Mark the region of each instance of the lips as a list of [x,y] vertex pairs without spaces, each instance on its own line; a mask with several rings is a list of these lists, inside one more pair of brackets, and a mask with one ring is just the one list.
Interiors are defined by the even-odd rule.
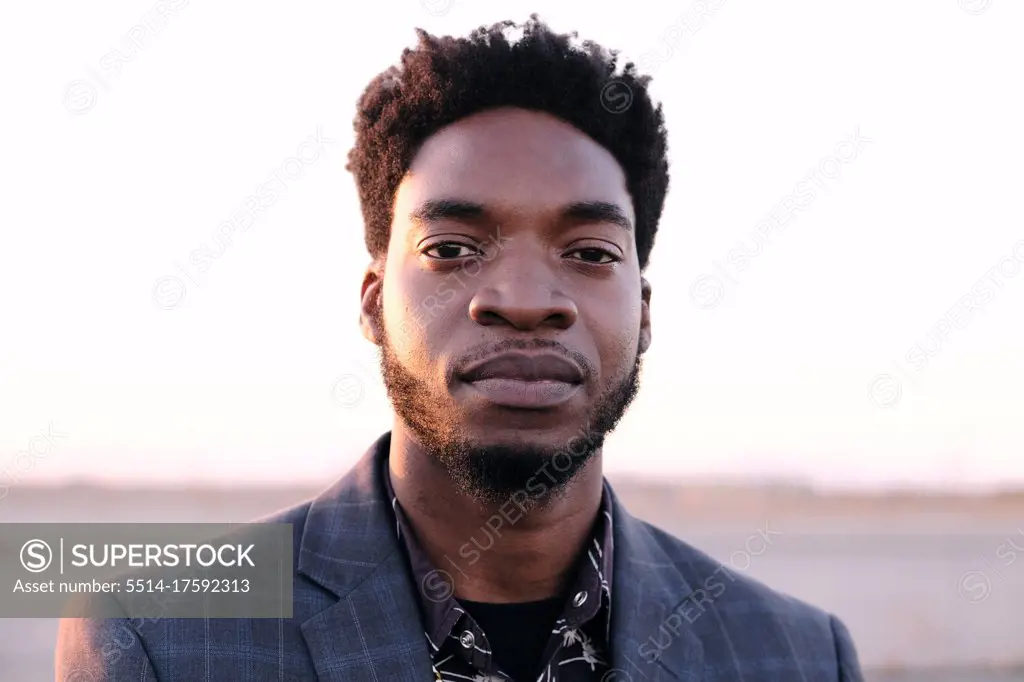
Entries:
[[543,354],[527,354],[519,352],[510,352],[488,358],[467,367],[457,375],[476,397],[491,405],[520,410],[550,410],[567,403],[581,391],[584,374],[578,365],[565,357],[549,353]]
[[559,355],[548,353],[542,354],[504,353],[473,364],[460,373],[460,379],[470,383],[486,380],[497,379],[527,382],[559,382],[569,384],[580,384],[583,380],[583,373],[575,363]]

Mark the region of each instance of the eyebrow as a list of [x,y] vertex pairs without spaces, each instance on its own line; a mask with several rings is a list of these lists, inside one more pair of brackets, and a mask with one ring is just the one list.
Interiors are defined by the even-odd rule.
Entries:
[[[488,211],[482,204],[461,200],[443,199],[426,201],[410,214],[410,220],[416,224],[423,225],[444,220],[451,220],[463,222],[476,222],[487,217]],[[601,201],[584,201],[571,203],[562,210],[560,218],[564,221],[583,223],[605,223],[617,225],[628,231],[633,231],[633,225],[621,208],[613,203]]]
[[564,219],[576,222],[595,223],[607,223],[617,225],[628,231],[632,231],[633,227],[631,222],[619,206],[613,203],[600,201],[575,202],[566,207],[562,214]]
[[451,220],[467,222],[475,222],[486,216],[486,209],[480,204],[465,201],[445,199],[446,200],[430,200],[426,201],[410,214],[410,220],[414,223],[422,225],[443,220]]

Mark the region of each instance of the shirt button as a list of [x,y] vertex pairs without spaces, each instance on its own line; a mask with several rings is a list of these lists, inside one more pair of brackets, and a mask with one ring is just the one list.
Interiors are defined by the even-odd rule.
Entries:
[[579,607],[583,605],[587,598],[587,594],[585,591],[581,591],[576,594],[574,598],[573,603],[575,607]]
[[473,647],[475,642],[475,638],[472,632],[467,630],[463,632],[460,636],[459,640],[463,647],[468,649]]

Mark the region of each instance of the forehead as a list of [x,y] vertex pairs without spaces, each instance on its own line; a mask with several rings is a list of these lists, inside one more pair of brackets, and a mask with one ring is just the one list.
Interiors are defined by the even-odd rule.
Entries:
[[602,201],[619,205],[632,222],[634,216],[623,170],[610,152],[573,126],[548,114],[517,109],[495,109],[462,119],[444,128],[426,140],[414,159],[396,194],[396,215],[406,215],[422,201],[442,198],[474,201],[499,211],[512,211],[528,215],[559,211],[567,204],[578,201]]

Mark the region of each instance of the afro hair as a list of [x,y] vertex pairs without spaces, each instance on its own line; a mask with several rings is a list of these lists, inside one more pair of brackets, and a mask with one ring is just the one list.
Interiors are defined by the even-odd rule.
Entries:
[[[445,126],[483,110],[507,106],[544,112],[571,124],[608,150],[622,167],[634,206],[636,245],[641,271],[647,266],[668,186],[667,142],[661,105],[655,106],[648,94],[649,77],[636,74],[634,63],[626,63],[618,74],[618,52],[587,41],[574,45],[577,33],[556,34],[534,14],[526,24],[505,21],[475,29],[467,38],[437,37],[417,28],[418,46],[404,50],[400,62],[373,79],[360,98],[355,122],[355,144],[349,155],[347,168],[355,178],[365,224],[365,245],[373,258],[387,254],[394,198],[398,187],[423,142]],[[519,40],[509,40],[508,30],[522,33]]]

